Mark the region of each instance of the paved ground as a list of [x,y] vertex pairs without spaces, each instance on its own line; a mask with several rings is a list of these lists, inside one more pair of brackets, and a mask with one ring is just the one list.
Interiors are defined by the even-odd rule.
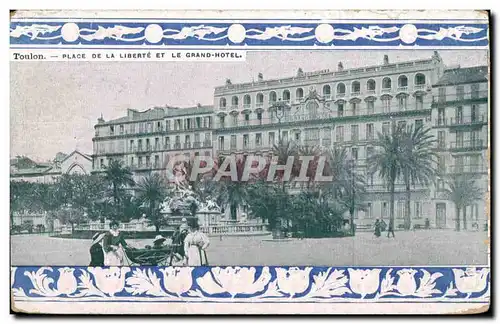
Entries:
[[[210,265],[313,265],[317,266],[328,265],[340,266],[351,265],[364,266],[387,265],[458,265],[487,264],[487,232],[460,232],[432,230],[433,231],[396,232],[396,239],[382,237],[377,239],[370,233],[359,233],[353,238],[306,239],[281,242],[264,241],[267,237],[225,237],[221,240],[217,237],[211,237],[211,245],[207,252]],[[52,238],[33,235],[16,235],[11,238],[12,258],[12,265],[87,265],[89,261],[88,251],[90,240]],[[151,244],[151,240],[129,240],[130,245],[142,247],[146,244]]]

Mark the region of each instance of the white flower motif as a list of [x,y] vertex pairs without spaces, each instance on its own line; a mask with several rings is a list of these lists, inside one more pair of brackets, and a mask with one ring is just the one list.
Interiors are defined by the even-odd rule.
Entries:
[[97,288],[103,292],[111,296],[123,290],[125,285],[125,275],[130,272],[130,268],[126,267],[113,267],[105,268],[97,267],[95,268],[88,268],[88,271],[94,275]]
[[255,279],[255,273],[256,271],[254,267],[227,267],[223,268],[219,267],[212,268],[212,270],[196,280],[199,286],[208,294],[214,294],[228,292],[233,297],[237,294],[254,294],[260,291],[264,290],[264,288],[271,279],[271,275],[268,267],[264,267],[259,278]]
[[69,295],[75,292],[77,288],[77,281],[74,275],[74,268],[65,267],[63,268],[59,268],[58,270],[60,274],[57,283],[57,289],[60,294],[64,294]]
[[475,268],[467,268],[465,272],[461,269],[452,269],[455,279],[455,283],[458,290],[462,293],[468,294],[467,298],[473,293],[482,291],[486,288],[487,284],[487,279],[489,272],[489,268],[482,268],[480,271]]
[[396,289],[403,295],[411,295],[415,293],[417,289],[417,285],[415,277],[415,274],[418,272],[414,269],[402,269],[398,271],[397,272],[397,273],[399,277],[398,281],[396,285]]
[[366,295],[375,293],[379,289],[380,277],[381,269],[365,269],[367,270],[360,269],[356,269],[348,268],[349,278],[349,284],[353,292],[359,294],[364,298]]
[[276,268],[277,278],[278,287],[280,291],[290,294],[290,297],[303,292],[308,288],[310,284],[310,280],[309,275],[313,267],[306,267],[305,269],[301,269],[297,267],[292,267],[287,270],[283,268]]
[[158,270],[163,274],[163,283],[165,288],[170,292],[179,295],[185,292],[189,291],[192,286],[193,282],[192,275],[193,267],[169,267]]

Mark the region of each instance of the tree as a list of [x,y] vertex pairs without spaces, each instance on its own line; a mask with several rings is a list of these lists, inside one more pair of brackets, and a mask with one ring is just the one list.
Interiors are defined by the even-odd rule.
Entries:
[[394,230],[394,211],[395,189],[395,181],[401,176],[404,157],[405,152],[403,146],[403,141],[404,127],[400,126],[396,126],[393,122],[390,134],[384,134],[378,133],[378,139],[373,143],[376,149],[373,155],[368,158],[369,172],[372,173],[377,173],[387,184],[390,195],[390,220],[389,222],[388,237],[390,232]]
[[270,230],[276,235],[275,231],[279,224],[280,218],[281,220],[288,211],[282,208],[282,206],[289,206],[289,197],[287,193],[282,190],[280,185],[276,183],[273,183],[262,181],[248,185],[246,194],[248,199],[249,206],[252,214],[268,222]]
[[115,218],[119,217],[121,210],[121,200],[124,194],[123,188],[129,186],[134,186],[135,184],[132,173],[128,167],[124,167],[122,160],[113,160],[106,168],[104,179],[110,185],[111,189],[111,196],[113,199],[116,214],[114,216]]
[[156,232],[159,232],[162,224],[162,217],[160,213],[159,205],[165,198],[167,194],[166,185],[165,181],[159,174],[155,173],[151,173],[145,177],[138,183],[137,188],[138,201],[145,205],[148,211],[146,215],[150,221],[155,227]]
[[403,153],[401,157],[401,168],[406,191],[406,200],[404,225],[406,230],[411,229],[411,216],[410,212],[411,194],[411,186],[418,184],[428,186],[433,182],[437,174],[436,165],[436,154],[433,150],[433,144],[435,143],[434,136],[430,133],[431,129],[420,127],[414,128],[412,125],[407,126],[402,135],[402,143]]
[[463,210],[463,225],[465,230],[467,229],[466,212],[466,207],[472,204],[476,201],[482,199],[483,193],[481,189],[477,185],[475,180],[472,176],[466,175],[459,175],[451,178],[447,181],[448,188],[445,189],[444,192],[447,199],[453,202],[455,206],[456,222],[456,230],[460,232],[460,211]]
[[[219,183],[220,185],[219,193],[220,197],[220,200],[223,201],[224,205],[229,206],[230,210],[231,219],[236,221],[237,217],[237,211],[238,207],[242,205],[248,201],[247,196],[247,190],[248,182],[242,180],[243,172],[245,165],[245,159],[242,157],[237,157],[235,162],[236,168],[237,180],[235,181],[228,176],[222,176]],[[219,161],[219,167],[222,163],[222,161]]]

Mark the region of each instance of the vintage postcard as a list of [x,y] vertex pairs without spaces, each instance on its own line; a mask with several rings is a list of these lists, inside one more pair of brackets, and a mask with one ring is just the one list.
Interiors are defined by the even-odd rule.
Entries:
[[16,313],[47,314],[463,314],[487,312],[490,302],[489,199],[490,131],[489,13],[484,11],[449,11],[60,11],[13,11],[10,23],[11,146],[10,159],[11,307]]

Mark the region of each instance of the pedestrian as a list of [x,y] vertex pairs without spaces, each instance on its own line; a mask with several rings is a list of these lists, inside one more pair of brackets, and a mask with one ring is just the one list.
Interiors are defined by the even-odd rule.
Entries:
[[382,225],[378,218],[375,223],[375,229],[374,234],[377,238],[381,236],[381,227]]
[[205,234],[201,232],[198,224],[194,224],[191,228],[190,232],[186,237],[184,243],[184,249],[186,254],[187,262],[188,266],[208,266],[208,261],[206,251],[209,245],[209,239]]
[[89,251],[90,253],[91,260],[89,266],[94,267],[100,267],[104,266],[104,252],[101,243],[106,234],[107,233],[97,233],[92,237],[92,241],[91,246]]
[[394,229],[394,224],[390,222],[389,225],[387,232],[387,237],[389,238],[391,233],[392,233],[392,237],[395,238]]
[[185,256],[184,243],[185,239],[189,232],[189,227],[186,222],[182,222],[178,229],[173,233],[172,238],[172,255],[171,259],[172,263],[180,264],[181,260],[185,260]]
[[110,230],[106,234],[103,241],[103,247],[105,254],[105,266],[123,266],[125,259],[125,253],[124,249],[128,248],[127,244],[122,233],[118,229],[120,224],[116,221],[112,221],[110,224]]

